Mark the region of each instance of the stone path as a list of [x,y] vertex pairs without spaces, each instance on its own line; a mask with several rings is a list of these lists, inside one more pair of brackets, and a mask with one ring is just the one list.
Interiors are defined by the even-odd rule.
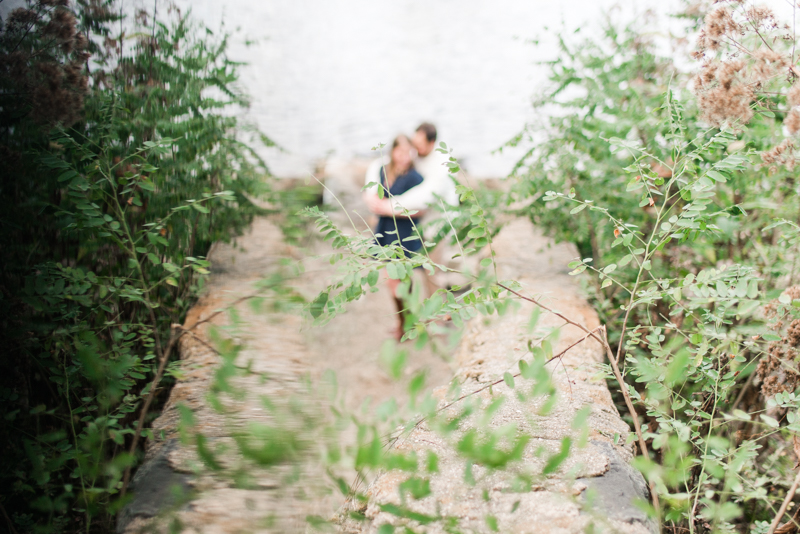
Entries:
[[[323,371],[335,370],[345,409],[376,405],[395,396],[402,403],[407,396],[404,384],[391,380],[377,357],[393,323],[392,303],[384,288],[351,305],[347,312],[323,327],[311,328],[291,310],[269,309],[279,301],[267,297],[256,310],[251,300],[237,303],[234,314],[217,314],[180,340],[181,374],[162,415],[151,424],[156,437],[148,443],[146,462],[134,479],[135,500],[119,515],[118,532],[134,533],[149,529],[204,534],[250,532],[305,532],[307,514],[330,518],[344,501],[327,490],[321,464],[312,461],[282,462],[269,469],[232,452],[242,435],[257,436],[273,448],[252,452],[263,456],[289,443],[293,449],[312,452],[320,404],[328,403]],[[438,510],[460,519],[466,531],[488,531],[485,516],[495,516],[502,532],[581,532],[588,524],[609,525],[624,532],[643,532],[650,528],[632,502],[635,496],[644,496],[644,480],[628,466],[632,449],[623,446],[629,430],[618,415],[604,382],[597,378],[597,364],[603,360],[599,347],[587,341],[567,353],[561,366],[551,368],[559,399],[551,416],[537,417],[535,407],[508,396],[493,426],[513,421],[534,437],[524,456],[523,469],[534,473],[565,436],[576,433],[569,424],[580,407],[590,406],[588,445],[576,451],[554,476],[537,478],[533,493],[509,493],[502,478],[488,476],[473,487],[463,483],[463,462],[423,425],[396,446],[422,452],[431,447],[441,454],[439,474],[430,480],[437,496],[414,503],[422,511]],[[211,256],[214,268],[206,294],[191,311],[184,325],[187,329],[256,290],[266,277],[292,269],[286,263],[302,266],[302,274],[288,274],[292,288],[310,297],[337,274],[323,256],[327,248],[312,239],[304,250],[284,244],[279,228],[269,219],[258,219],[236,245],[217,245]],[[532,309],[525,303],[518,311],[487,323],[477,319],[470,322],[454,356],[411,351],[407,374],[426,370],[429,384],[445,386],[455,377],[464,392],[478,388],[514,368],[529,338],[560,324],[543,313],[538,332],[528,333],[525,327]],[[514,221],[499,234],[495,245],[502,278],[519,280],[530,295],[543,295],[548,303],[591,328],[597,325],[597,317],[577,291],[575,280],[564,275],[564,267],[577,253],[569,246],[555,246],[524,221]],[[342,531],[373,532],[383,523],[397,520],[378,509],[378,504],[396,501],[398,474],[385,473],[369,487],[373,502],[364,510],[367,522],[341,521]],[[328,169],[330,189],[351,209],[365,213],[359,202],[357,178],[362,169],[342,165]],[[583,335],[575,329],[562,328],[556,352]],[[298,414],[294,422],[279,420],[275,402]],[[504,385],[480,393],[485,401],[508,392]],[[584,489],[595,487],[599,495],[593,507],[586,506]],[[220,384],[220,368],[232,378]],[[447,387],[439,387],[436,394],[443,400]],[[191,437],[196,432],[205,437],[202,443]]]
[[[489,532],[487,517],[495,518],[500,532],[527,533],[583,533],[591,525],[600,531],[642,533],[655,529],[634,501],[645,498],[647,490],[643,477],[629,466],[633,449],[623,446],[630,430],[619,416],[603,379],[598,376],[597,364],[604,360],[600,344],[589,339],[571,349],[550,367],[558,401],[546,417],[538,414],[544,400],[521,401],[504,382],[478,393],[483,408],[502,395],[506,400],[487,427],[494,430],[512,424],[533,438],[523,452],[522,464],[506,472],[492,472],[480,466],[473,467],[474,485],[464,483],[465,459],[457,454],[453,445],[470,429],[479,427],[480,412],[464,422],[449,442],[423,424],[397,443],[398,450],[416,451],[421,458],[431,449],[439,456],[439,471],[431,477],[432,496],[408,504],[417,513],[456,517],[463,532]],[[518,372],[517,361],[526,355],[528,340],[536,342],[553,329],[559,329],[558,343],[552,348],[555,355],[585,337],[584,332],[553,315],[542,313],[534,332],[528,326],[535,305],[524,301],[519,309],[487,323],[476,319],[468,324],[456,357],[456,378],[463,392],[477,391],[503,377],[504,372]],[[597,316],[578,292],[574,279],[566,275],[563,267],[577,255],[569,246],[554,246],[525,220],[515,220],[504,228],[494,241],[499,278],[520,281],[524,292],[591,330],[599,326]],[[380,509],[380,504],[400,504],[397,486],[406,477],[391,471],[380,476],[367,491],[372,501],[366,506],[350,502],[349,507],[365,514],[368,521],[343,520],[345,532],[374,533],[381,524],[404,525],[405,521]],[[564,437],[571,437],[574,445],[567,460],[550,476],[540,475],[547,460],[559,452]],[[571,427],[578,411],[588,406],[587,443],[579,447],[582,432]],[[533,479],[530,493],[512,491],[513,477],[520,473]],[[427,533],[447,532],[440,522],[426,528]],[[594,492],[596,502],[587,503],[587,490]],[[454,417],[458,411],[457,404],[448,410]],[[446,389],[437,391],[443,398]]]

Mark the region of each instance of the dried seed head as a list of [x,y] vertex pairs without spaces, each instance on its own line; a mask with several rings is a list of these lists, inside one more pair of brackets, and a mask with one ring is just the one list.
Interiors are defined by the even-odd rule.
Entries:
[[796,107],[791,109],[791,110],[784,121],[784,124],[787,128],[790,134],[794,134],[800,131],[800,111]]

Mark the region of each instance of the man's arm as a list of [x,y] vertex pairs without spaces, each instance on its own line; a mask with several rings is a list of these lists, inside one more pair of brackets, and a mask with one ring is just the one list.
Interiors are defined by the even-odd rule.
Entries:
[[395,208],[395,212],[405,209],[411,211],[421,211],[426,209],[435,202],[434,191],[435,193],[435,184],[425,178],[423,182],[400,195],[391,196],[391,201]]
[[376,190],[371,190],[365,191],[363,198],[369,209],[372,213],[381,216],[389,216],[404,217],[405,211],[414,212],[414,216],[419,216],[423,215],[428,206],[434,202],[435,198],[430,184],[426,184],[426,179],[423,182],[402,194],[390,197],[379,198]]
[[[405,212],[413,212],[413,216],[417,217],[423,215],[425,210],[417,210],[405,207],[397,203],[393,208],[392,201],[399,197],[384,197],[382,200],[375,191],[368,190],[363,193],[363,198],[367,206],[371,213],[381,216],[394,216],[400,218],[406,218],[411,217]],[[422,186],[418,186],[413,189],[415,189]]]
[[439,205],[439,197],[447,204],[458,205],[458,197],[455,192],[455,185],[449,175],[448,168],[444,165],[448,160],[447,156],[437,153],[428,156],[431,160],[427,161],[423,168],[418,169],[423,173],[424,182],[401,195],[393,196],[392,200],[396,210],[402,208],[410,210],[424,210],[434,205]]

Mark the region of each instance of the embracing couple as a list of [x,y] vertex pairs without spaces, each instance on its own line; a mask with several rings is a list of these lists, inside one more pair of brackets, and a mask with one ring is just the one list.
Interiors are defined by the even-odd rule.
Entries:
[[[374,184],[364,191],[364,199],[370,211],[380,217],[375,231],[379,245],[385,246],[399,242],[408,257],[422,248],[419,224],[428,210],[435,206],[445,207],[458,205],[454,181],[449,176],[447,166],[448,156],[435,150],[437,135],[436,127],[429,123],[422,123],[411,138],[401,134],[394,139],[388,156],[372,162],[367,171],[364,184]],[[403,334],[403,302],[397,295],[398,280],[386,279],[397,307],[399,323],[394,335],[398,340]],[[384,188],[382,198],[378,193],[378,187]],[[420,238],[405,241],[411,235]],[[433,292],[429,281],[428,293]]]

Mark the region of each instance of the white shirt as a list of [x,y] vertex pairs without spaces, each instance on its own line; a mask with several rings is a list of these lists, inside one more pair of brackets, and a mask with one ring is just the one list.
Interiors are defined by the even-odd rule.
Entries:
[[[439,205],[439,196],[446,205],[457,206],[459,201],[453,180],[449,177],[448,168],[444,165],[450,158],[446,155],[434,150],[425,157],[417,157],[414,162],[415,168],[423,178],[423,182],[419,185],[402,194],[392,197],[394,208],[404,208],[410,211],[424,210],[433,205]],[[389,156],[372,161],[367,170],[365,178],[365,185],[371,183],[380,183],[380,168],[389,163]],[[376,186],[372,186],[371,190],[376,190]]]

